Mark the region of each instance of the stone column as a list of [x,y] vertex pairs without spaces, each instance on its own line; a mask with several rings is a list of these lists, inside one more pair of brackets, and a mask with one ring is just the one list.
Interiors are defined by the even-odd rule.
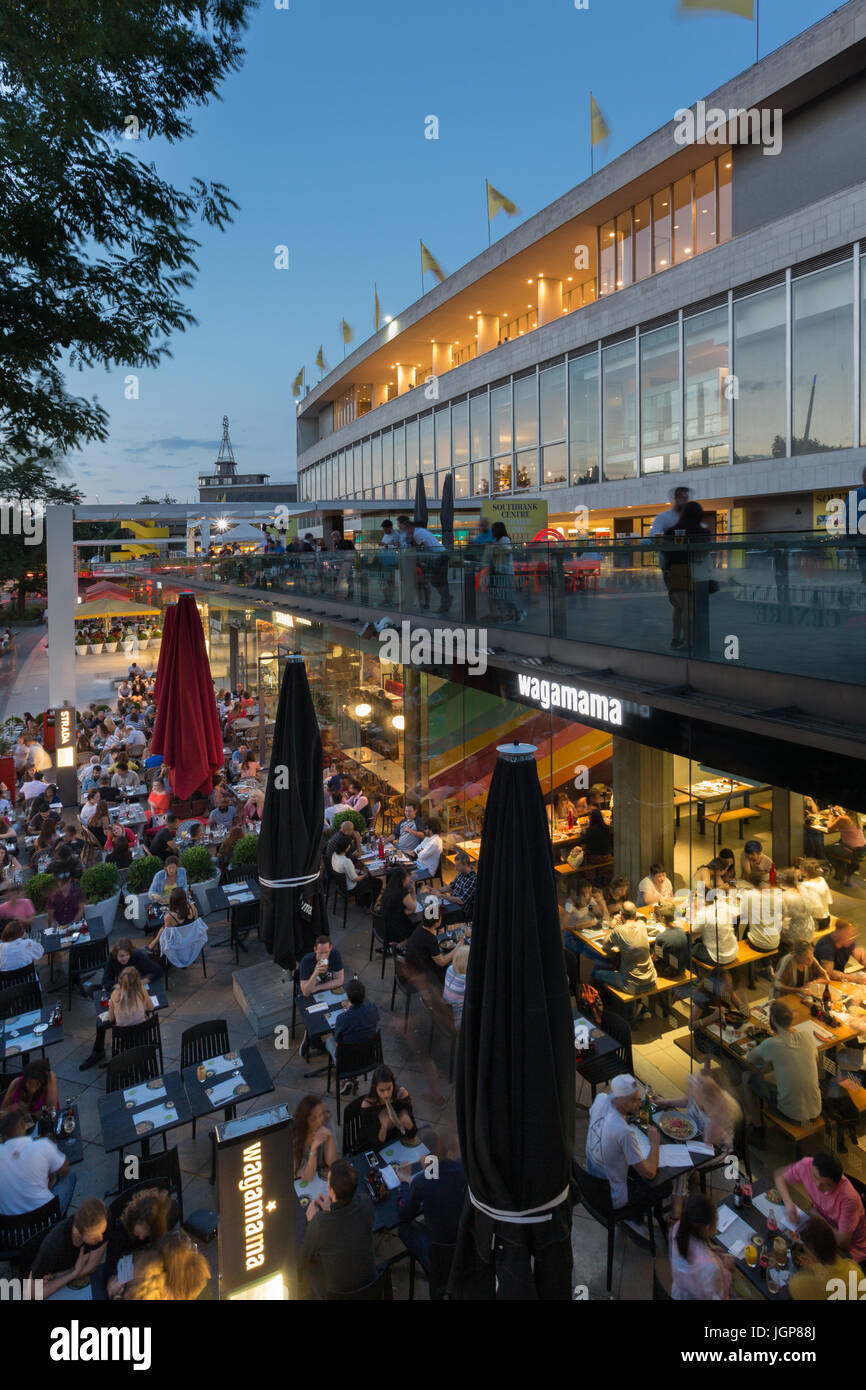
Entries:
[[480,314],[476,318],[477,341],[477,351],[479,355],[498,347],[499,341],[500,320],[498,315]]
[[452,366],[452,347],[450,343],[443,343],[433,342],[432,347],[432,357],[431,368],[433,375],[439,376],[450,370]]
[[539,277],[538,282],[538,316],[537,320],[539,328],[560,318],[562,314],[563,302],[562,280],[544,278]]
[[[804,854],[804,824],[802,796],[791,793],[788,789],[773,787],[772,792],[771,835],[771,856],[779,869],[791,866],[793,858]],[[766,799],[767,794],[756,793],[751,801]],[[746,822],[746,837],[750,833]]]
[[406,791],[413,790],[423,799],[427,793],[427,727],[425,702],[426,692],[425,688],[426,678],[418,669],[411,666],[403,666],[404,693],[403,706],[405,719],[404,740],[404,770]]
[[415,386],[416,382],[415,378],[416,368],[415,364],[403,364],[397,363],[397,387],[398,395],[404,394]]
[[648,874],[651,862],[663,863],[672,879],[674,850],[673,755],[620,737],[613,737],[613,775],[614,797],[613,825],[615,873],[629,878],[631,898],[635,898],[639,881]]

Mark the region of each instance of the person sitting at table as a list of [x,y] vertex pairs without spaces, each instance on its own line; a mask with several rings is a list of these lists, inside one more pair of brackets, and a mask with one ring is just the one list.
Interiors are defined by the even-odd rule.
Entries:
[[123,799],[122,795],[119,789],[111,785],[111,780],[109,772],[105,772],[100,776],[97,787],[100,794],[100,799],[109,806],[119,804]]
[[249,750],[248,746],[245,742],[241,742],[232,754],[230,762],[230,769],[236,774],[240,767],[248,759]]
[[370,1195],[359,1181],[357,1172],[349,1160],[337,1158],[329,1170],[327,1196],[320,1195],[311,1202],[306,1212],[307,1227],[298,1257],[298,1271],[302,1281],[302,1297],[307,1291],[317,1300],[331,1299],[334,1295],[364,1288],[375,1280],[376,1274],[373,1245],[374,1208]]
[[224,792],[220,792],[219,798],[209,815],[208,822],[209,826],[227,832],[231,829],[237,817],[237,811],[235,806]]
[[672,1277],[671,1298],[676,1301],[726,1301],[730,1296],[732,1276],[735,1265],[733,1257],[716,1248],[712,1242],[718,1228],[716,1205],[711,1198],[700,1192],[693,1192],[684,1201],[680,1194],[673,1197],[674,1222],[670,1235],[670,1257]]
[[662,864],[655,863],[650,866],[649,875],[639,881],[636,907],[654,906],[660,902],[673,900],[673,886]]
[[[780,887],[751,886],[738,888],[739,916],[738,930],[745,928],[744,939],[753,950],[771,954],[779,949],[783,918],[783,894]],[[770,966],[764,966],[759,973],[769,975],[771,971]]]
[[791,867],[778,872],[777,884],[781,894],[781,943],[790,949],[797,940],[813,941],[815,925],[809,906],[808,898],[801,892],[798,872]]
[[799,1159],[795,1163],[775,1171],[773,1180],[782,1198],[789,1224],[795,1229],[801,1214],[791,1195],[790,1184],[796,1184],[804,1189],[811,1203],[810,1214],[819,1216],[828,1223],[833,1233],[836,1248],[863,1266],[866,1261],[866,1215],[861,1197],[843,1170],[841,1162],[835,1154],[820,1151],[812,1156]]
[[4,890],[2,899],[0,899],[0,923],[4,923],[10,920],[19,920],[24,929],[28,931],[36,915],[35,907],[31,900],[24,895],[23,888],[14,885]]
[[105,1033],[109,1027],[133,1027],[145,1022],[155,1009],[154,1001],[148,992],[139,971],[133,965],[127,965],[122,970],[110,997],[107,1011],[98,1018],[92,1051],[78,1069],[82,1072],[97,1064],[105,1065]]
[[715,1148],[729,1150],[733,1147],[736,1128],[742,1120],[742,1111],[734,1097],[720,1086],[709,1073],[709,1062],[704,1062],[702,1069],[689,1075],[687,1094],[676,1098],[656,1101],[656,1110],[673,1109],[685,1110],[696,1125],[703,1141]]
[[629,879],[623,876],[616,876],[611,881],[609,885],[602,890],[604,899],[607,905],[609,915],[620,910],[623,902],[628,901],[630,884]]
[[353,895],[355,903],[363,909],[368,909],[379,895],[381,884],[379,877],[370,873],[365,864],[353,862],[348,853],[340,850],[339,844],[330,857],[330,865],[332,873],[342,876],[347,892]]
[[829,926],[832,913],[833,903],[831,891],[822,870],[821,864],[817,859],[806,857],[796,861],[794,866],[798,872],[800,893],[805,900],[813,919],[815,930],[820,931]]
[[72,875],[71,870],[61,869],[57,875],[57,886],[47,899],[45,905],[48,918],[47,926],[64,927],[81,920],[84,916],[85,899],[80,884]]
[[302,957],[299,967],[299,980],[301,994],[306,998],[324,989],[337,990],[342,988],[344,976],[343,960],[339,951],[331,945],[330,937],[321,935],[316,938],[313,951]]
[[578,839],[578,843],[584,850],[584,864],[589,865],[599,863],[611,857],[613,853],[613,838],[611,829],[606,825],[601,810],[596,806],[590,810],[589,823]]
[[114,773],[111,778],[111,785],[119,790],[137,790],[140,785],[140,780],[137,772],[130,768],[127,757],[123,755],[119,755],[116,760]]
[[688,936],[677,919],[677,911],[675,903],[659,903],[654,910],[655,916],[660,928],[652,944],[652,954],[658,970],[669,979],[683,974],[689,967],[691,950]]
[[169,812],[164,826],[157,830],[150,843],[150,854],[160,859],[164,862],[169,854],[177,856],[179,852],[177,838],[179,827],[178,818],[175,813]]
[[575,816],[575,807],[567,790],[562,790],[556,794],[554,802],[554,818],[557,820],[567,820],[569,815]]
[[100,795],[98,786],[94,786],[86,793],[84,802],[79,813],[79,819],[83,827],[87,827],[90,821],[97,811],[100,801]]
[[124,969],[131,966],[136,969],[146,984],[153,983],[162,976],[162,970],[158,962],[145,950],[135,948],[130,938],[120,938],[112,946],[104,968],[101,983],[102,992],[110,994],[114,990]]
[[171,799],[171,794],[166,788],[164,781],[160,778],[155,778],[148,796],[147,801],[154,817],[165,815],[169,808]]
[[739,1085],[742,1078],[741,1069],[728,1058],[715,1031],[726,1024],[740,1021],[748,1017],[748,1001],[734,990],[733,978],[729,970],[717,964],[711,971],[704,973],[692,997],[697,1015],[693,1035],[695,1050],[702,1056],[709,1054],[719,1057],[733,1083]]
[[[466,1194],[466,1176],[460,1156],[459,1141],[455,1131],[449,1130],[439,1133],[427,1126],[420,1136],[427,1149],[438,1160],[436,1181],[426,1180],[426,1169],[412,1175],[412,1164],[397,1164],[396,1172],[400,1182],[397,1198],[397,1210],[400,1220],[397,1233],[401,1241],[429,1276],[431,1267],[431,1246],[450,1247],[455,1245]],[[418,1223],[417,1218],[423,1215],[423,1224]]]
[[455,1027],[459,1028],[461,1024],[466,984],[466,975],[471,947],[467,944],[462,944],[457,947],[446,971],[442,995],[443,1002],[451,1007]]
[[0,972],[15,971],[40,961],[45,953],[41,941],[36,941],[25,934],[25,921],[19,917],[6,921],[0,933]]
[[105,1254],[109,1220],[107,1209],[99,1198],[93,1197],[82,1202],[73,1215],[65,1218],[49,1229],[37,1251],[29,1272],[31,1278],[42,1280],[42,1298],[47,1301],[70,1284],[74,1289],[83,1287],[85,1282],[98,1270]]
[[89,821],[86,827],[90,834],[96,838],[102,848],[105,849],[108,837],[112,824],[110,817],[109,804],[100,798],[95,812]]
[[248,797],[244,806],[243,819],[245,826],[250,827],[256,823],[260,823],[263,817],[265,802],[265,793],[263,789],[257,787]]
[[[821,1115],[822,1099],[819,1081],[819,1062],[816,1042],[811,1031],[797,1031],[792,1028],[793,1014],[785,1000],[772,1001],[769,1011],[769,1023],[772,1035],[747,1053],[746,1060],[749,1070],[743,1092],[746,1111],[754,1126],[749,1141],[762,1142],[763,1132],[762,1101],[798,1124],[807,1124]],[[772,1068],[773,1079],[769,1080],[763,1073]]]
[[220,876],[220,883],[225,879],[228,869],[231,864],[235,846],[246,836],[243,826],[235,825],[226,835],[217,852],[216,861]]
[[859,868],[866,854],[866,839],[858,822],[843,807],[835,807],[830,809],[830,818],[826,833],[831,834],[838,831],[840,836],[839,841],[825,845],[825,852],[833,867],[837,880],[845,885],[850,885],[852,873],[859,872]]
[[249,752],[239,766],[239,780],[244,781],[249,780],[259,782],[260,765],[253,753]]
[[[349,981],[346,987],[346,999],[334,1023],[333,1036],[335,1043],[343,1042],[358,1043],[370,1041],[379,1028],[379,1013],[376,1004],[367,999],[365,986],[358,978]],[[357,1084],[351,1082],[346,1083],[350,1089]]]
[[591,814],[593,809],[601,809],[602,795],[603,788],[597,785],[590,788],[579,796],[574,804],[575,814],[582,817]]
[[47,1058],[38,1058],[27,1065],[18,1077],[13,1080],[7,1089],[0,1105],[0,1113],[16,1108],[26,1115],[37,1118],[45,1107],[55,1111],[59,1110],[58,1086],[57,1079]]
[[359,1145],[364,1148],[377,1150],[389,1143],[401,1142],[413,1146],[418,1143],[417,1128],[412,1109],[411,1097],[405,1087],[397,1086],[393,1071],[386,1065],[380,1065],[373,1071],[369,1091],[362,1101],[360,1113],[361,1129],[359,1137]]
[[577,956],[584,955],[597,962],[597,951],[577,934],[586,928],[595,929],[602,923],[609,923],[608,909],[601,890],[582,880],[578,882],[574,892],[566,901],[561,912],[561,927],[563,935],[563,946],[572,954]]
[[79,857],[83,848],[84,841],[80,831],[73,822],[62,827],[61,840],[56,852],[58,854],[67,849],[73,857]]
[[693,877],[693,884],[694,896],[697,901],[713,901],[711,894],[721,896],[726,895],[729,887],[729,864],[718,857],[714,857],[704,865],[700,866]]
[[443,844],[440,832],[440,821],[434,817],[428,817],[425,825],[426,833],[425,838],[419,843],[415,851],[409,851],[410,855],[415,861],[414,879],[416,883],[425,879],[431,878],[438,873],[441,859]]
[[211,1280],[210,1270],[206,1259],[183,1230],[175,1230],[167,1233],[154,1247],[141,1250],[133,1256],[133,1277],[124,1287],[120,1296],[125,1301],[196,1301]]
[[[592,969],[591,981],[608,984],[625,993],[637,996],[652,991],[657,983],[657,973],[651,956],[646,925],[638,916],[634,903],[626,902],[612,922],[611,928],[597,944],[606,955],[618,951],[620,959],[619,970],[597,965]],[[644,1004],[635,1013],[636,1018],[648,1017],[649,1011]]]
[[118,1276],[118,1265],[125,1255],[135,1256],[150,1246],[155,1245],[176,1225],[179,1217],[178,1204],[169,1192],[158,1188],[147,1188],[131,1194],[112,1230],[107,1245],[103,1275],[108,1299],[115,1299],[124,1297],[124,1284]]
[[407,940],[415,925],[412,919],[418,910],[418,903],[415,895],[411,870],[401,865],[388,871],[386,884],[378,905],[383,936],[388,943],[402,943]]
[[195,962],[208,940],[207,926],[198,913],[197,907],[190,901],[185,890],[177,886],[171,893],[168,910],[165,914],[162,925],[146,949],[153,953],[159,952],[168,963],[180,969],[186,968]]
[[[44,820],[32,850],[33,861],[37,863],[45,856],[50,857],[52,850],[59,841],[59,836],[57,828],[58,820],[54,815],[48,815]],[[46,857],[45,862],[49,862]]]
[[76,1185],[75,1175],[71,1173],[69,1161],[49,1138],[41,1137],[33,1138],[29,1131],[32,1126],[20,1108],[12,1108],[0,1116],[0,1216],[21,1216],[34,1211],[57,1197],[61,1216],[65,1216]]
[[424,839],[426,834],[420,800],[414,793],[408,792],[404,798],[404,819],[398,823],[396,832],[385,837],[385,842],[396,842],[397,848],[406,853],[417,849],[419,845]]
[[356,778],[349,778],[349,794],[345,804],[350,808],[360,813],[369,827],[370,824],[372,809],[361,783]]
[[761,883],[770,883],[776,869],[771,858],[765,854],[760,841],[756,839],[749,839],[744,845],[740,858],[741,877],[750,881],[750,875],[761,874]]
[[660,1134],[656,1126],[649,1126],[647,1132],[650,1143],[650,1153],[644,1158],[636,1129],[628,1123],[628,1117],[639,1113],[642,1103],[642,1095],[637,1083],[631,1075],[621,1074],[610,1079],[609,1092],[599,1092],[591,1106],[586,1144],[586,1168],[591,1175],[608,1181],[612,1207],[622,1214],[623,1209],[632,1208],[634,1219],[639,1219],[646,1209],[648,1193],[641,1179],[651,1183],[658,1170]]
[[188,885],[188,878],[186,868],[180,865],[177,855],[171,854],[166,856],[163,869],[157,871],[151,883],[149,891],[149,899],[158,902],[168,904],[172,894],[177,887],[187,891]]
[[293,1151],[295,1180],[311,1181],[317,1177],[325,1177],[333,1163],[337,1161],[339,1154],[332,1130],[328,1127],[329,1113],[320,1095],[306,1095],[299,1103],[293,1115]]
[[720,895],[705,903],[699,903],[692,909],[691,921],[692,955],[696,959],[712,965],[719,964],[726,965],[733,964],[738,959],[739,945],[734,916],[726,895],[722,897],[720,890],[716,890]]
[[446,891],[439,892],[440,914],[445,927],[455,922],[471,922],[475,894],[477,883],[477,874],[468,853],[462,849],[457,849],[454,855],[456,874]]
[[771,990],[772,994],[794,994],[811,1003],[815,993],[809,988],[813,982],[819,981],[822,985],[830,981],[824,967],[815,959],[812,942],[801,940],[795,943],[791,952],[783,956],[774,975]]
[[95,788],[102,773],[101,761],[98,754],[93,754],[88,763],[78,770],[78,776],[81,792],[85,794]]
[[113,863],[120,869],[127,869],[132,862],[134,849],[138,842],[134,832],[128,831],[120,833],[124,828],[114,826],[106,842],[105,863]]
[[432,895],[428,895],[420,906],[423,912],[422,919],[414,928],[406,944],[405,967],[409,976],[414,979],[419,989],[431,981],[441,993],[446,971],[461,941],[449,949],[441,949],[437,938],[441,930],[437,899]]
[[793,1274],[787,1285],[789,1296],[795,1301],[823,1301],[840,1298],[847,1299],[851,1296],[850,1289],[859,1289],[862,1267],[838,1248],[832,1227],[823,1217],[812,1212],[798,1233],[798,1237],[805,1249],[807,1263]]
[[19,861],[4,844],[0,843],[0,890],[4,890],[13,884],[16,877],[22,872],[22,867]]
[[[866,950],[856,944],[857,929],[852,921],[838,917],[834,930],[819,941],[814,950],[815,958],[823,967],[830,979],[848,982],[852,981],[863,982],[866,978]],[[852,973],[847,967],[852,960],[864,968]]]

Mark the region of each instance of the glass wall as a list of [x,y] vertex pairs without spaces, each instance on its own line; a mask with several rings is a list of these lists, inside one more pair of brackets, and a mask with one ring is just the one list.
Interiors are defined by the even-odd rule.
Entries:
[[727,464],[729,457],[728,415],[730,386],[729,382],[728,308],[724,305],[717,308],[684,320],[683,331],[685,374],[684,390],[685,460],[687,468]]
[[599,476],[599,418],[598,353],[593,353],[569,361],[569,421],[570,481],[574,485],[597,481]]
[[786,392],[785,388],[786,338],[785,286],[780,286],[734,302],[734,370],[737,392],[734,419],[734,450],[736,463],[786,455]]
[[635,340],[631,338],[624,342],[604,349],[602,354],[603,370],[603,413],[604,475],[605,481],[636,477],[636,385]]
[[853,356],[850,350],[853,331],[853,277],[850,263],[844,263],[792,281],[792,446],[794,455],[851,447],[853,443]]
[[641,336],[640,344],[641,364],[641,399],[642,471],[645,475],[680,470],[679,426],[679,329],[676,323]]

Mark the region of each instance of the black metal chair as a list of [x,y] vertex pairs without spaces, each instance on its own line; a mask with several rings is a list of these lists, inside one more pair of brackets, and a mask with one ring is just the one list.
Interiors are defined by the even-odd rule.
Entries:
[[404,1020],[408,1020],[412,999],[419,996],[419,991],[409,978],[399,960],[395,956],[395,970],[391,1000],[391,1012],[395,1009],[396,996],[398,991],[405,997]]
[[[223,1018],[204,1022],[184,1031],[181,1037],[181,1070],[230,1051],[228,1024]],[[196,1135],[196,1117],[192,1119],[192,1137]]]
[[121,1053],[110,1060],[105,1070],[106,1092],[111,1093],[157,1078],[160,1074],[159,1070],[157,1049],[153,1044],[135,1047]]
[[341,1098],[340,1089],[343,1081],[369,1075],[383,1060],[381,1034],[378,1029],[372,1038],[363,1042],[337,1042],[332,1036],[328,1036],[325,1041],[328,1057],[327,1092],[330,1093],[332,1076],[336,1078],[337,1124],[341,1123]]
[[652,1211],[648,1203],[639,1210],[631,1204],[621,1209],[614,1209],[611,1199],[609,1183],[605,1179],[592,1176],[574,1160],[574,1167],[582,1203],[590,1216],[600,1224],[606,1227],[608,1233],[606,1287],[609,1292],[612,1285],[612,1269],[616,1226],[627,1220],[634,1221],[636,1214],[645,1214],[647,1222],[649,1248],[655,1257],[655,1244]]
[[409,1278],[409,1300],[414,1300],[416,1267],[427,1280],[429,1288],[429,1297],[431,1301],[441,1301],[447,1288],[456,1245],[430,1244],[430,1271],[425,1270],[415,1255],[410,1251]]
[[9,988],[0,989],[0,1019],[6,1019],[42,1008],[42,992],[38,979],[13,986]]
[[34,982],[39,983],[35,963],[31,962],[27,965],[16,970],[4,971],[0,974],[0,986],[4,991],[22,984]]
[[94,941],[78,942],[70,947],[68,965],[68,1005],[71,1009],[73,990],[81,980],[103,969],[109,957],[109,943],[106,937]]
[[159,1071],[164,1070],[164,1064],[159,1014],[155,1011],[141,1024],[123,1027],[113,1026],[112,1031],[112,1058],[136,1048],[144,1046],[154,1046],[157,1050],[159,1058]]
[[374,908],[371,921],[371,934],[369,959],[372,963],[377,944],[382,956],[381,971],[381,978],[384,979],[386,964],[389,958],[396,959],[400,952],[401,947],[411,932],[412,926],[407,921],[407,930],[402,942],[389,936],[389,920],[381,911]]
[[612,1010],[604,1009],[601,1016],[601,1029],[618,1043],[617,1050],[599,1058],[591,1057],[576,1064],[577,1074],[590,1085],[592,1100],[595,1100],[597,1088],[620,1074],[634,1074],[631,1029],[627,1019]]
[[446,1039],[449,1045],[449,1084],[453,1082],[456,1053],[459,1031],[454,1022],[452,1008],[431,991],[428,995],[420,992],[419,997],[423,1007],[430,1012],[430,1031],[428,1045],[428,1053],[432,1057],[434,1037],[437,1032]]
[[362,1129],[361,1113],[363,1102],[363,1096],[351,1101],[344,1111],[343,1118],[343,1156],[348,1157],[362,1151],[364,1147],[361,1137]]
[[58,1222],[61,1216],[59,1199],[55,1196],[42,1206],[27,1213],[9,1216],[0,1214],[0,1261],[9,1263],[16,1272],[28,1273],[36,1252],[46,1232]]
[[132,1182],[121,1176],[121,1196],[116,1200],[123,1208],[121,1198],[129,1199],[129,1193],[157,1187],[170,1192],[178,1205],[178,1223],[193,1240],[206,1245],[214,1239],[218,1228],[218,1214],[210,1209],[199,1209],[188,1216],[184,1216],[182,1179],[178,1150],[175,1146],[156,1155],[149,1155],[138,1159],[136,1166],[137,1178]]
[[292,994],[292,1012],[290,1036],[294,1041],[297,1021],[297,1003],[300,993],[300,976],[299,967],[295,967],[292,976],[293,987]]
[[[154,1171],[146,1178],[139,1177],[125,1184],[121,1173],[121,1189],[107,1205],[111,1228],[116,1225],[127,1205],[138,1193],[155,1188],[167,1192],[176,1197],[170,1178],[163,1173]],[[139,1159],[139,1163],[152,1162],[148,1159]],[[166,1154],[159,1154],[160,1159],[166,1158]],[[106,1198],[113,1194],[105,1193]]]
[[329,1295],[329,1301],[393,1301],[393,1291],[390,1274],[390,1269],[387,1265],[377,1272],[375,1279],[367,1285],[355,1290]]

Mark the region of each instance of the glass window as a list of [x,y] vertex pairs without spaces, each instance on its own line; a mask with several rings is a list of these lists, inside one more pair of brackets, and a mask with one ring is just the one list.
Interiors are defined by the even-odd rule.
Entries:
[[353,489],[354,474],[351,459],[351,451],[345,450],[340,453],[340,468],[339,477],[340,491],[338,495],[343,496],[347,496]]
[[636,206],[634,210],[634,280],[639,281],[648,277],[652,272],[651,204],[649,198]]
[[494,460],[494,489],[496,493],[512,491],[512,456],[508,455]]
[[492,447],[495,453],[511,450],[512,444],[511,388],[510,384],[492,389],[490,398]]
[[435,434],[436,466],[438,471],[446,470],[450,471],[451,457],[450,407],[446,406],[436,411],[434,416]]
[[680,469],[679,432],[679,370],[678,325],[672,324],[642,336],[640,342],[641,374],[642,473],[647,474],[675,471]]
[[431,474],[434,469],[434,442],[433,419],[432,414],[428,414],[421,417],[420,422],[420,445],[421,471],[425,474]]
[[618,215],[616,219],[616,244],[617,248],[616,283],[617,290],[628,286],[633,282],[632,247],[632,215],[630,209]]
[[733,369],[736,379],[734,422],[734,447],[735,463],[786,456],[786,399],[785,376],[786,342],[785,287],[779,286],[734,303],[734,348]]
[[393,427],[393,446],[394,476],[395,482],[400,483],[405,480],[406,474],[405,447],[405,430],[403,425]]
[[716,168],[716,161],[714,160],[695,171],[695,218],[696,252],[701,253],[712,249],[716,244],[716,192],[715,188]]
[[533,374],[514,381],[514,426],[515,443],[517,447],[537,443],[538,433],[537,376]]
[[[371,486],[372,482],[372,458],[371,441],[368,439],[362,443],[361,449],[362,457],[363,486],[365,490]],[[357,456],[357,445],[356,447],[356,458]]]
[[853,447],[853,298],[852,267],[850,261],[792,281],[792,368],[793,454],[800,454]]
[[570,407],[569,442],[571,482],[574,485],[598,480],[599,441],[598,355],[594,352],[568,362]]
[[666,188],[653,196],[653,269],[656,274],[672,265],[671,240],[671,224],[670,189]]
[[636,477],[636,372],[634,339],[603,349],[603,411],[604,475],[605,481]]
[[543,450],[543,486],[549,486],[567,483],[567,447],[565,443],[559,443],[545,446]]
[[860,309],[861,341],[860,354],[861,406],[860,433],[861,443],[866,443],[866,256],[861,255],[860,268],[860,284],[861,294]]
[[732,152],[720,156],[717,162],[718,166],[718,239],[720,243],[730,241],[732,234]]
[[615,222],[612,220],[603,224],[600,230],[600,295],[612,293],[615,289],[616,263]]
[[515,483],[515,491],[522,491],[538,488],[538,449],[520,451],[516,458]]
[[485,459],[489,457],[489,398],[486,392],[470,399],[470,427],[472,459]]
[[480,496],[485,496],[490,494],[490,466],[488,460],[473,463],[473,482],[475,495]]
[[407,422],[405,427],[406,435],[406,476],[413,484],[419,470],[419,431],[418,418]]
[[393,452],[393,434],[389,431],[382,435],[382,456],[383,482],[386,484],[392,483],[394,475]]
[[469,469],[468,465],[464,465],[453,470],[454,484],[454,494],[455,498],[468,498],[470,494],[469,491]]
[[673,189],[673,230],[674,260],[677,265],[691,259],[694,253],[693,212],[692,205],[691,174],[675,182]]
[[452,451],[454,464],[462,464],[468,462],[469,456],[468,421],[468,403],[466,399],[452,404],[451,410],[452,432]]
[[383,481],[382,468],[382,441],[381,436],[375,436],[372,440],[372,484],[377,487],[381,485]]
[[687,468],[728,464],[729,388],[727,381],[729,374],[728,315],[727,305],[684,320],[685,398],[685,462]]
[[564,440],[566,436],[566,388],[565,363],[540,371],[541,442]]

